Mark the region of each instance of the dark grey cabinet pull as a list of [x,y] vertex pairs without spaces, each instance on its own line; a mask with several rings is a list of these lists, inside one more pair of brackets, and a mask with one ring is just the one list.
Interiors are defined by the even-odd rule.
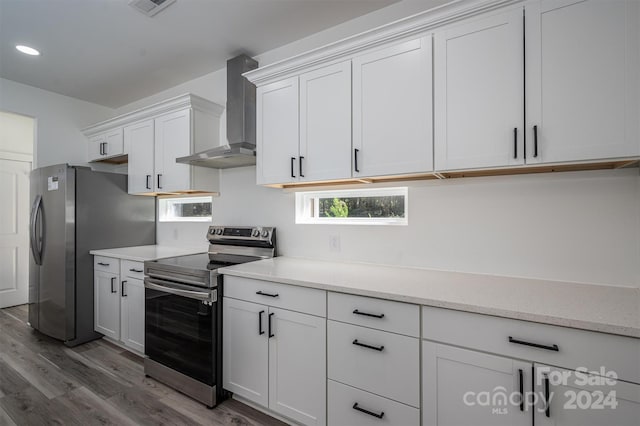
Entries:
[[98,262],[98,265],[103,266],[110,266],[110,264],[101,262]]
[[363,312],[361,312],[357,309],[356,308],[353,312],[353,314],[370,317],[382,319],[386,315],[382,314],[374,314]]
[[551,345],[546,345],[535,343],[524,341],[523,340],[515,339],[511,336],[509,336],[507,340],[511,343],[523,345],[552,351],[559,351],[559,347],[555,344]]
[[265,312],[264,310],[261,310],[258,315],[259,315],[259,335],[263,335],[265,333],[263,329],[262,319]]
[[116,277],[112,277],[111,280],[111,293],[117,293],[117,289],[114,288],[114,284],[115,284]]
[[520,403],[519,405],[520,411],[524,411],[524,390],[523,375],[523,371],[522,369],[518,369],[519,377],[519,385]]
[[351,343],[354,345],[360,346],[366,348],[378,351],[380,351],[380,352],[384,350],[384,346],[383,345],[379,346],[374,346],[362,343],[356,339]]
[[356,172],[360,172],[358,165],[358,157],[359,149],[354,149],[354,171]]
[[296,177],[294,173],[294,167],[295,157],[291,157],[291,177],[294,178]]
[[382,419],[384,415],[384,412],[376,413],[363,408],[359,407],[357,401],[353,406],[352,408],[356,410],[369,415],[375,417],[379,419]]
[[536,125],[533,126],[534,140],[534,152],[533,156],[534,158],[538,156],[538,126]]
[[141,273],[144,271],[142,270],[138,270],[140,269],[131,268],[133,269],[129,269],[130,272]]
[[128,282],[125,280],[121,282],[121,297],[125,297],[129,296],[125,293],[125,284]]
[[275,313],[269,313],[268,318],[268,337],[271,338],[275,336],[275,335],[276,334],[272,333],[272,318],[274,314]]
[[256,294],[257,295],[267,296],[270,297],[274,298],[279,297],[279,294],[277,292],[276,294],[266,293],[261,291],[257,291]]
[[151,180],[151,175],[146,175],[146,189],[152,189],[151,187],[150,178]]
[[299,158],[299,173],[300,177],[305,177],[303,173],[302,162],[302,161],[304,158],[305,157],[301,156]]
[[514,128],[513,132],[514,134],[514,159],[517,159],[518,157],[518,148],[517,144],[518,134],[517,128]]
[[545,401],[545,415],[546,417],[550,417],[550,388],[549,377],[545,373],[544,377],[544,381]]
[[162,174],[158,174],[157,177],[157,187],[158,189],[162,189],[161,182],[161,178]]
[[107,155],[108,153],[108,145],[105,141],[103,144],[104,144],[104,155]]
[[104,153],[103,149],[104,143],[100,143],[99,146],[99,155],[104,155]]

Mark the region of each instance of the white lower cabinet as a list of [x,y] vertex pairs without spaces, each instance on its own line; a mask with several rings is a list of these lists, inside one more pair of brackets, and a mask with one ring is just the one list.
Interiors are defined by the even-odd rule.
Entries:
[[94,270],[94,330],[118,341],[120,337],[120,312],[119,279],[119,275],[109,272]]
[[531,389],[532,364],[507,358],[425,341],[423,345],[423,367],[422,371],[423,383],[423,426],[443,426],[447,425],[466,426],[520,426],[530,425],[532,420],[531,409],[525,404],[520,405],[521,394]]
[[145,297],[144,284],[142,280],[128,277],[121,282],[121,331],[120,340],[127,346],[141,353],[144,353],[145,333]]
[[[225,389],[288,418],[305,425],[326,425],[326,318],[251,302],[224,297],[223,302],[223,384]],[[286,299],[286,289],[277,293]],[[227,287],[234,282],[225,282]]]

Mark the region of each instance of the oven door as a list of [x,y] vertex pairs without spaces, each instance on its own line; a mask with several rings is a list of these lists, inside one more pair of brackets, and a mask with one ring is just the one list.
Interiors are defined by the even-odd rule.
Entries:
[[215,320],[217,313],[216,290],[201,289],[158,279],[145,277],[145,353],[151,359],[210,386],[214,386],[215,344]]

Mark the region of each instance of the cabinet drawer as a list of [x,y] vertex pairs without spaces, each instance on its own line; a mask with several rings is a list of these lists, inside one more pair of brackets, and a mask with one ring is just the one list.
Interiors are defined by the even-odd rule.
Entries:
[[118,259],[101,256],[94,256],[94,270],[98,271],[109,272],[114,274],[119,275],[120,271],[120,260]]
[[420,414],[419,409],[402,404],[343,384],[330,380],[328,380],[328,426],[369,426],[374,425],[407,426],[420,425]]
[[301,312],[322,317],[326,317],[326,292],[322,290],[313,289],[278,283],[267,281],[257,280],[239,277],[224,276],[224,296],[233,298],[258,303],[265,305]]
[[419,408],[419,339],[328,320],[328,378]]
[[126,260],[122,260],[122,264],[123,276],[131,278],[143,280],[144,278],[144,266],[143,262],[139,262]]
[[[615,371],[620,379],[640,383],[640,339],[518,320],[432,307],[423,307],[422,326],[422,338],[521,359],[572,369],[583,367],[591,371],[598,371],[603,367],[608,371]],[[545,348],[529,346],[524,343],[532,343],[545,346]],[[553,345],[558,346],[556,351]]]
[[419,306],[405,303],[360,296],[328,292],[328,318],[348,323],[416,337],[420,336]]

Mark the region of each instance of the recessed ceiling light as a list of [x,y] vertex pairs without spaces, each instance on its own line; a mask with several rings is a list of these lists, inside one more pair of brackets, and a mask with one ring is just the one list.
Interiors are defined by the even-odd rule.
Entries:
[[16,45],[16,49],[19,51],[28,55],[36,56],[41,55],[39,51],[31,47],[24,45]]

